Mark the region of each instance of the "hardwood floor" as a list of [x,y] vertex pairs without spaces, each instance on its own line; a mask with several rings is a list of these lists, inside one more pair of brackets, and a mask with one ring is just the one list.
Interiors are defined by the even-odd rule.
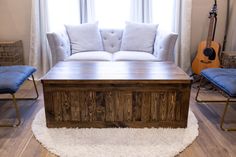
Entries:
[[[197,118],[199,123],[199,135],[195,141],[177,157],[201,157],[205,156],[210,157],[236,157],[236,132],[225,132],[220,130],[219,126],[219,122],[224,106],[221,104],[210,105],[206,105],[196,104],[194,100],[196,89],[192,88],[190,105],[192,110]],[[43,105],[42,85],[38,81],[37,85],[40,93],[40,98],[36,101],[18,101],[22,117],[22,123],[19,127],[15,128],[0,128],[0,157],[56,157],[45,149],[40,144],[34,137],[31,130],[31,124],[34,117],[39,110]],[[13,118],[15,114],[10,101],[0,101],[0,117],[1,121],[7,118]],[[33,96],[34,92],[33,86],[30,82],[26,82],[18,94],[18,96],[24,97],[29,96]],[[226,120],[230,123],[236,124],[236,105],[231,107],[230,108]],[[219,98],[219,94],[212,94],[212,91],[204,91],[204,96],[208,98]]]

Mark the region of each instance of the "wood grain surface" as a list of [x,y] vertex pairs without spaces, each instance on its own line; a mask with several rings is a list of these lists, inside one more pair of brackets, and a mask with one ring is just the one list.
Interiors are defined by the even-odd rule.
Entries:
[[[189,77],[183,70],[179,68],[174,64],[170,62],[111,62],[97,62],[70,61],[66,62],[60,62],[53,67],[42,80],[42,82],[47,81],[47,83],[56,81],[60,84],[60,81],[74,82],[80,80],[84,82],[91,81],[95,81],[97,82],[106,80],[107,83],[119,83],[123,81],[135,82],[156,81],[165,83],[166,81],[170,81],[174,83],[179,82],[189,83],[191,81]],[[106,82],[101,82],[104,83]]]

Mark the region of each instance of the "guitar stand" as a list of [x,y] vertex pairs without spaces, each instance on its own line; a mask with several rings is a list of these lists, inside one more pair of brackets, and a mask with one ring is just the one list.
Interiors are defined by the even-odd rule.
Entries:
[[198,75],[194,73],[189,76],[192,78],[193,78],[192,84],[192,88],[197,89],[198,89],[200,85],[200,81],[201,83],[201,88],[204,88],[206,90],[215,90],[211,84],[207,81],[203,81],[201,82],[201,80],[202,76],[200,75]]
[[192,84],[197,83],[195,82],[200,82],[201,76],[194,73],[193,73],[189,76],[192,78],[193,78]]

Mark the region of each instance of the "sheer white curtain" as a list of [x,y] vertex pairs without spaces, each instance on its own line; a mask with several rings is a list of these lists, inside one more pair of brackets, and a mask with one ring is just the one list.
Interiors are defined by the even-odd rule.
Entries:
[[80,5],[79,0],[45,0],[48,4],[48,19],[49,31],[53,31],[60,30],[64,29],[64,25],[75,25],[80,24]]
[[92,0],[94,3],[94,19],[95,21],[99,21],[99,27],[106,28],[124,28],[125,24],[125,21],[131,21],[138,22],[151,23],[152,21],[152,0]]
[[166,30],[167,31],[172,31],[176,33],[178,33],[178,38],[176,46],[175,55],[175,63],[181,67],[184,71],[189,72],[191,68],[191,55],[190,50],[191,42],[190,44],[191,38],[191,18],[192,4],[192,0],[152,0],[153,6],[152,10],[153,18],[153,23],[155,23],[159,24],[159,28],[158,29]]
[[230,6],[230,11],[229,24],[229,28],[227,38],[226,46],[226,50],[231,51],[236,51],[236,31],[235,27],[236,23],[236,1],[234,1],[232,0]]
[[29,64],[37,68],[37,71],[34,78],[38,79],[48,70],[51,64],[50,59],[51,57],[49,53],[49,48],[47,43],[46,34],[47,30],[48,32],[48,28],[47,3],[46,1],[36,0],[32,0],[31,22],[31,30],[30,49],[29,60]]
[[153,14],[152,9],[153,11],[152,4],[152,0],[131,0],[131,15],[130,19],[135,22],[138,22],[149,23],[153,22],[152,19]]
[[99,27],[104,28],[123,28],[125,24],[125,21],[130,21],[130,6],[131,8],[130,0],[94,0],[95,12],[95,21],[99,21]]
[[176,4],[176,0],[152,0],[152,13],[153,19],[152,17],[152,22],[160,25],[161,28],[166,30],[167,31],[174,31],[175,25],[175,19],[176,17],[175,12]]
[[50,31],[55,31],[63,29],[65,24],[79,24],[80,20],[79,1],[77,0],[32,0],[31,21],[31,34],[30,47],[29,64],[37,68],[36,79],[40,79],[52,66],[51,55],[49,46],[47,42],[46,33]]
[[176,56],[176,63],[185,71],[189,73],[191,72],[191,50],[190,52],[191,46],[191,20],[192,4],[192,0],[176,0],[176,4],[177,8],[176,8],[175,12],[178,16],[175,20],[175,30],[179,35],[177,43]]
[[95,20],[95,5],[94,7],[95,0],[76,0],[80,2],[80,23],[85,23],[94,22]]

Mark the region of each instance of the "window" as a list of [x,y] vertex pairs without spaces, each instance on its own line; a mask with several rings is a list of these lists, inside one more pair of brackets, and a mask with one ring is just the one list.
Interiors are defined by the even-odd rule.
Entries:
[[125,23],[125,21],[129,21],[130,19],[130,0],[94,0],[95,2],[95,20],[98,21],[99,21],[99,27],[106,28],[120,28],[124,27]]
[[152,0],[152,11],[153,23],[154,23],[160,24],[161,27],[167,30],[172,31],[173,29],[172,27],[174,26],[173,21],[174,23],[174,16],[175,4],[175,0]]
[[[146,22],[151,22],[159,25],[166,30],[173,31],[174,22],[175,0],[145,0],[141,1],[137,0],[87,0],[84,7],[81,12],[80,9],[80,0],[48,0],[48,6],[49,30],[61,29],[65,24],[70,24],[72,25],[79,24],[81,20],[84,22],[89,22],[98,21],[101,28],[123,28],[125,25],[125,21],[133,21],[140,22],[145,21],[144,18],[149,18]],[[80,16],[80,12],[83,15],[85,16]]]
[[54,1],[56,0],[48,0],[48,9],[49,31],[53,31],[62,29],[63,28],[65,24],[73,25],[81,23],[80,22],[80,16],[79,5],[79,1],[77,0],[60,0]]

